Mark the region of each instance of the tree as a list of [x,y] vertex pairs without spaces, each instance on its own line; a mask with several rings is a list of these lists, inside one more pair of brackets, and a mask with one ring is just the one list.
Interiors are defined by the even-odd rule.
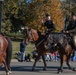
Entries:
[[[7,0],[4,2],[3,9],[3,21],[2,28],[3,32],[10,32],[10,31],[14,32],[18,32],[21,28],[21,27],[25,25],[24,20],[25,22],[25,17],[24,16],[26,8],[27,10],[26,4],[26,0],[21,1],[23,0]],[[6,9],[6,7],[7,7],[7,8]]]
[[[58,31],[60,31],[62,28],[64,23],[63,16],[64,18],[63,13],[63,12],[61,8],[62,3],[61,2],[60,0],[32,0],[29,2],[26,1],[28,0],[5,0],[3,10],[3,24],[2,29],[5,33],[6,31],[8,32],[12,31],[13,32],[17,32],[22,29],[20,28],[23,27],[28,26],[36,29],[42,31],[44,30],[44,28],[41,24],[41,20],[43,19],[45,14],[48,13],[50,13],[52,16],[52,18],[56,26]],[[5,8],[6,7],[8,8]]]
[[[32,26],[32,27],[37,29],[41,31],[42,30],[44,29],[41,24],[41,20],[44,16],[46,13],[50,13],[52,16],[52,18],[57,28],[57,30],[61,30],[63,26],[64,23],[63,18],[64,17],[63,14],[61,7],[61,2],[58,0],[36,0],[32,2],[28,5],[29,13],[28,20],[29,18],[28,26]],[[30,20],[30,18],[31,18],[31,19]]]
[[69,17],[73,14],[71,13],[76,13],[76,0],[65,0],[63,3],[62,7],[65,15],[68,15]]

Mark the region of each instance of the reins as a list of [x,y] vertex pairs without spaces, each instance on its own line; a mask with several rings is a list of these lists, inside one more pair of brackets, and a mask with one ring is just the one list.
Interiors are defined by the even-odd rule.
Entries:
[[[42,39],[36,46],[37,47],[46,39]],[[31,36],[33,37],[32,30],[31,32]],[[32,40],[35,42],[36,42],[34,39]],[[38,41],[38,40],[37,39],[37,41]]]
[[44,39],[40,41],[36,46],[37,47],[46,39]]
[[55,39],[53,41],[58,43],[56,44],[60,44],[60,46],[64,48],[64,45],[66,45],[67,41],[66,42],[62,44],[59,42],[53,37]]

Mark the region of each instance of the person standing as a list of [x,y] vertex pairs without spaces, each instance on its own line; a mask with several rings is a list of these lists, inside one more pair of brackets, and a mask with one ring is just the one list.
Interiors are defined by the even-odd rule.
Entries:
[[26,44],[24,40],[22,39],[20,44],[20,48],[21,56],[21,61],[22,63],[25,59],[25,52]]

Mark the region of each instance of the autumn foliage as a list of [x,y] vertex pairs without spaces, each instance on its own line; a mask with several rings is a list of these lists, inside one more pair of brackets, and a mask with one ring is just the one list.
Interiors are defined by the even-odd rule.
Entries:
[[63,16],[63,12],[61,8],[61,1],[59,0],[36,0],[32,2],[28,5],[29,12],[29,16],[27,18],[29,22],[27,22],[27,25],[32,27],[33,28],[34,28],[41,31],[45,29],[44,28],[41,23],[41,21],[45,16],[46,12],[47,13],[51,14],[52,18],[52,19],[54,22],[56,26],[56,28],[58,31],[62,30],[64,23]]
[[5,0],[3,7],[3,16],[2,31],[5,32],[12,32],[10,31],[15,32],[17,32],[21,30],[22,31],[21,27],[22,28],[23,27],[27,27],[25,26],[31,27],[38,30],[42,31],[46,29],[42,26],[41,20],[45,17],[45,14],[51,14],[53,22],[54,22],[56,26],[56,30],[58,31],[62,30],[64,23],[64,19],[63,21],[64,15],[63,17],[63,12],[62,7],[61,9],[62,4],[60,0],[29,0],[32,1],[28,3],[27,0]]

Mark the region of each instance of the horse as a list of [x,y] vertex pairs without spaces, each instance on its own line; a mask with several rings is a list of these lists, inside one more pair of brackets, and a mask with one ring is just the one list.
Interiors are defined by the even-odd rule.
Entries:
[[46,70],[47,65],[45,61],[44,55],[45,55],[47,51],[45,47],[46,40],[46,36],[41,34],[41,32],[37,31],[34,29],[27,29],[27,31],[25,33],[25,40],[28,45],[28,43],[31,39],[32,40],[34,41],[36,49],[37,49],[38,56],[36,58],[32,68],[32,72],[35,68],[36,64],[40,57],[41,55],[42,57],[42,61],[43,59],[44,66],[43,70]]
[[[68,40],[66,36],[67,35],[62,33],[58,33],[54,34],[56,33],[51,33],[47,38],[46,40],[45,38],[46,36],[41,34],[40,32],[34,29],[28,29],[26,33],[26,38],[25,39],[27,43],[31,40],[29,39],[33,39],[33,40],[35,43],[38,53],[38,54],[37,58],[36,58],[32,68],[33,71],[35,68],[36,63],[39,59],[41,55],[43,60],[44,65],[44,69],[42,70],[46,70],[47,65],[44,58],[44,54],[47,52],[53,52],[58,51],[59,51],[61,61],[60,62],[61,64],[59,70],[58,68],[58,73],[63,71],[63,63],[65,60],[66,58],[66,62],[69,68],[70,69],[74,71],[75,71],[75,68],[72,68],[69,63],[70,58],[72,51],[73,53],[73,48],[71,46],[68,42]],[[54,50],[53,51],[51,50],[52,44],[54,48]],[[47,44],[48,49],[47,50],[45,46],[46,42]]]
[[9,75],[11,73],[10,62],[11,64],[12,51],[12,44],[11,40],[8,36],[4,36],[1,32],[0,37],[0,66],[2,66],[4,64],[5,65],[6,75]]
[[[63,64],[65,60],[66,62],[66,63],[69,68],[70,69],[74,71],[75,71],[75,68],[71,67],[69,63],[71,57],[72,51],[73,53],[73,48],[70,41],[69,40],[69,36],[68,38],[67,34],[61,33],[51,33],[48,38],[48,44],[50,44],[51,48],[53,46],[54,47],[54,51],[52,52],[58,51],[60,56],[60,60],[61,58],[60,63],[60,68],[58,69],[58,73],[61,72],[63,72]],[[74,40],[76,39],[75,37]]]

